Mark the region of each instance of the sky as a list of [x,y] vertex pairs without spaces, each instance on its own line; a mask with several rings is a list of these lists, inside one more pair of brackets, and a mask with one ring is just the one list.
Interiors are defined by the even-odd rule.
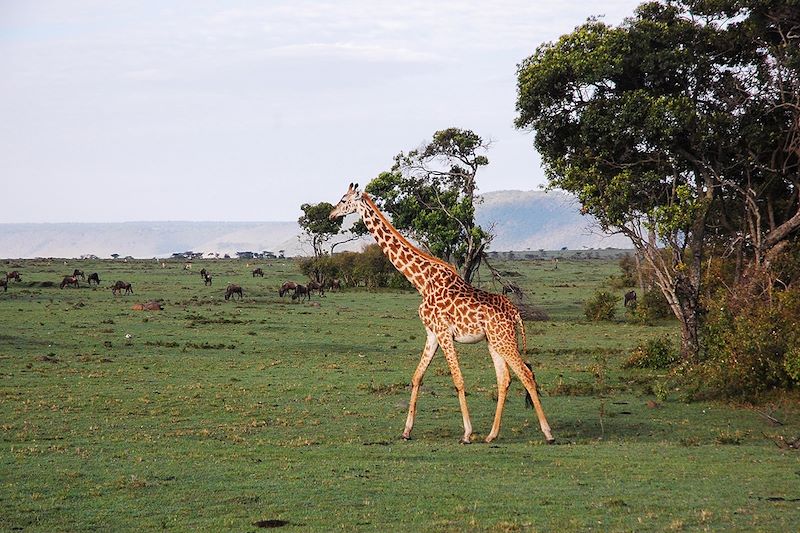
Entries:
[[482,1],[312,0],[215,1],[0,0],[0,223],[50,222],[199,221],[296,221],[302,203],[337,202],[351,181],[364,185],[392,165],[395,154],[417,148],[438,130],[455,127],[472,130],[490,143],[488,164],[477,176],[480,191],[537,189],[546,182],[530,131],[515,130],[516,66],[544,42],[551,42],[596,15],[614,26],[631,14],[640,1],[486,0]]

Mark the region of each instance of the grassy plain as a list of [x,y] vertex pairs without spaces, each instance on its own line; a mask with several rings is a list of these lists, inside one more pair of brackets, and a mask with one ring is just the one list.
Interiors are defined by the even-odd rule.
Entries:
[[[494,411],[495,377],[485,344],[459,347],[477,443],[460,446],[461,416],[445,362],[438,356],[427,373],[412,441],[400,440],[406,413],[409,381],[425,339],[417,314],[418,294],[350,289],[305,304],[277,297],[280,282],[303,279],[291,260],[247,264],[243,261],[195,262],[190,273],[174,262],[163,268],[156,261],[11,261],[3,267],[22,271],[23,280],[0,294],[0,529],[7,531],[121,531],[143,529],[251,531],[277,527],[297,531],[671,531],[800,531],[800,452],[776,446],[776,440],[800,436],[800,408],[786,396],[758,408],[784,423],[779,427],[749,408],[682,400],[682,392],[665,388],[663,373],[621,368],[630,351],[643,340],[677,333],[673,321],[656,326],[586,322],[582,303],[618,270],[614,261],[593,260],[552,262],[507,261],[496,266],[521,274],[514,278],[551,319],[527,324],[528,352],[543,392],[543,404],[558,445],[546,446],[532,410],[523,409],[523,388],[514,380],[499,440],[483,444]],[[58,282],[74,268],[100,273],[100,288],[58,289]],[[164,312],[132,311],[132,303],[163,298]],[[244,300],[223,301],[227,281],[244,286]],[[109,288],[116,279],[132,282],[134,295],[113,296]],[[197,271],[204,266],[214,274],[214,285],[204,286]],[[265,278],[251,278],[252,267],[263,266]]]

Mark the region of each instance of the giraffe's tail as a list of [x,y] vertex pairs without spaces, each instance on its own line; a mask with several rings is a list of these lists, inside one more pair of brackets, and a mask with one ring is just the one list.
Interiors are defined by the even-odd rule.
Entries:
[[[525,330],[523,321],[520,313],[518,313],[516,318],[520,333],[522,344],[522,349],[520,355],[524,355],[527,350],[527,343]],[[530,393],[526,391],[525,400],[525,406],[532,408],[534,407],[532,399]],[[532,371],[532,366],[528,361],[524,362],[524,363],[527,368]],[[538,381],[536,384],[538,393]]]
[[522,343],[522,348],[519,354],[524,356],[527,350],[527,343],[525,329],[523,320],[520,313],[517,311],[516,320],[517,324],[519,328],[520,335]]

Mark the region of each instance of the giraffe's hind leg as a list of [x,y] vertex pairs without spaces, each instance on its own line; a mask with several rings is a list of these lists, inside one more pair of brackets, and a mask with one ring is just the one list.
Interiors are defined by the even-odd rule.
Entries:
[[491,430],[489,434],[486,438],[486,442],[490,442],[496,438],[499,433],[504,406],[510,382],[510,376],[507,365],[503,357],[489,344],[489,349],[495,368],[497,379],[497,390],[498,396],[495,416]]
[[416,406],[419,390],[422,383],[423,377],[429,365],[439,346],[438,341],[434,333],[428,330],[426,343],[422,355],[421,359],[412,378],[412,387],[408,413],[405,428],[403,434],[404,439],[409,439],[413,427],[416,410]]
[[516,339],[512,336],[513,341],[507,341],[505,342],[501,339],[493,339],[489,336],[489,341],[523,384],[531,398],[539,421],[540,427],[549,445],[556,441],[552,436],[550,427],[545,416],[539,397],[535,377],[531,369],[527,367],[519,354],[516,344]]

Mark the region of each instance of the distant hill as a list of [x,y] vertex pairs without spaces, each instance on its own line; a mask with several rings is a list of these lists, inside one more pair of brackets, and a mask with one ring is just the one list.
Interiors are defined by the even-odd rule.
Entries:
[[[0,258],[79,257],[90,253],[104,259],[114,253],[139,258],[168,257],[177,252],[190,251],[233,255],[237,251],[275,252],[284,251],[286,256],[308,255],[311,251],[309,246],[301,243],[298,237],[301,232],[297,222],[200,222],[163,221],[159,222],[0,224]],[[605,236],[592,227],[595,220],[581,215],[573,197],[561,192],[523,191],[499,191],[484,194],[482,203],[477,206],[476,217],[481,226],[493,229],[495,237],[489,249],[497,251],[551,250],[593,248],[631,248],[631,242],[619,236]],[[372,239],[337,246],[337,250],[358,249]]]
[[484,228],[492,228],[495,237],[489,249],[496,251],[559,250],[565,247],[571,250],[587,248],[632,248],[632,243],[628,238],[618,235],[609,236],[602,233],[593,217],[581,215],[579,203],[572,195],[559,191],[518,191],[513,190],[484,193],[483,202],[476,207],[476,220]]

